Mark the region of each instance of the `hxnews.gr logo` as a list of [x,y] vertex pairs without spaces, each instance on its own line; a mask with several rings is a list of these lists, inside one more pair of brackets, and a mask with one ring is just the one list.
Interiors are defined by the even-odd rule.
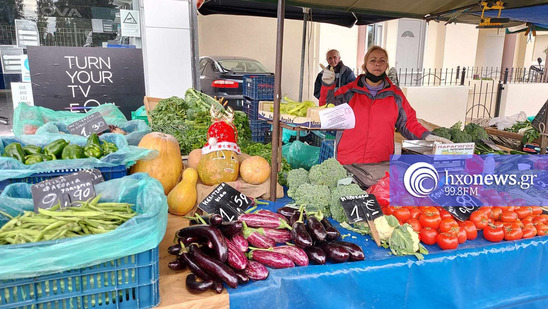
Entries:
[[415,197],[426,197],[436,189],[438,185],[439,180],[439,176],[437,171],[435,167],[428,163],[424,162],[413,163],[405,172],[404,177],[404,186],[409,194]]

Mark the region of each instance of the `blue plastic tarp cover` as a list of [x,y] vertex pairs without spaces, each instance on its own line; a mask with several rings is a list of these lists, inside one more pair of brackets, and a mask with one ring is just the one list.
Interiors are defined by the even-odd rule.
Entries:
[[[486,241],[480,232],[477,239],[460,245],[458,249],[444,251],[435,246],[426,246],[430,253],[420,262],[413,256],[396,257],[390,254],[390,250],[377,246],[370,236],[363,236],[341,228],[339,224],[331,220],[341,233],[351,235],[343,240],[356,243],[363,248],[367,260],[338,264],[314,265],[285,269],[269,269],[270,274],[266,281],[254,281],[234,289],[228,288],[231,308],[485,308],[548,308],[548,235],[524,240],[493,243]],[[284,198],[275,203],[270,203],[266,208],[274,211],[291,200]]]
[[[107,233],[32,243],[0,246],[0,280],[33,277],[86,267],[153,249],[159,245],[166,231],[168,210],[167,201],[163,188],[160,182],[144,173],[137,173],[133,175],[108,181],[95,185],[96,194],[101,194],[100,202],[121,202],[130,203],[138,215],[125,222],[116,229]],[[34,210],[31,192],[31,184],[21,183],[16,183],[7,186],[0,196],[0,210],[13,216]],[[6,223],[5,217],[0,214],[0,227]]]
[[[22,178],[27,177],[35,173],[44,173],[54,171],[58,171],[78,169],[85,169],[103,167],[112,167],[122,165],[130,166],[140,159],[144,159],[151,158],[157,155],[157,151],[141,148],[134,146],[130,146],[124,137],[119,134],[104,134],[99,139],[114,143],[119,147],[117,151],[101,158],[102,159],[91,158],[64,160],[56,160],[41,162],[30,165],[26,165],[19,161],[13,158],[0,156],[0,181],[12,178]],[[4,136],[0,137],[0,155],[4,153],[4,148],[11,143],[16,142],[26,145],[36,145],[42,147],[58,139],[63,139],[71,143],[84,146],[88,140],[82,136],[62,134],[49,134],[40,136],[36,135],[26,135],[18,137],[8,136]]]

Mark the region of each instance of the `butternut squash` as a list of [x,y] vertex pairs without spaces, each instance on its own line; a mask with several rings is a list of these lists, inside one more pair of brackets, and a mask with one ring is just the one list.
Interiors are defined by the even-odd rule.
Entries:
[[196,203],[197,197],[197,191],[196,187],[198,176],[197,170],[193,168],[189,167],[184,170],[182,179],[180,183],[175,186],[168,195],[168,211],[173,214],[178,215],[185,215],[192,210]]

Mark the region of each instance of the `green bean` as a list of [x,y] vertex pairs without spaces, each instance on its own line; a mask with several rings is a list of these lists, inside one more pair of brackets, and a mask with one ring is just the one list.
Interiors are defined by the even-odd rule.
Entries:
[[72,211],[51,211],[43,209],[39,209],[39,212],[45,215],[48,215],[55,218],[56,217],[67,217],[71,216],[80,217],[88,217],[99,216],[104,215],[104,213],[99,211],[85,211],[80,212]]

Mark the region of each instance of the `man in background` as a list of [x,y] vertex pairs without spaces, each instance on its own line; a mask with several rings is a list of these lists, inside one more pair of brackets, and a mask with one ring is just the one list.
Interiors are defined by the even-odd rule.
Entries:
[[[326,69],[333,71],[335,74],[335,84],[336,86],[335,91],[339,88],[349,83],[354,81],[356,78],[353,71],[349,67],[345,66],[341,60],[339,51],[335,49],[330,49],[326,54],[326,61],[328,62],[328,66]],[[315,82],[314,87],[314,96],[320,100],[320,92],[322,84],[322,78],[324,71],[322,70],[318,75]],[[320,102],[320,107],[326,103],[324,102]]]

